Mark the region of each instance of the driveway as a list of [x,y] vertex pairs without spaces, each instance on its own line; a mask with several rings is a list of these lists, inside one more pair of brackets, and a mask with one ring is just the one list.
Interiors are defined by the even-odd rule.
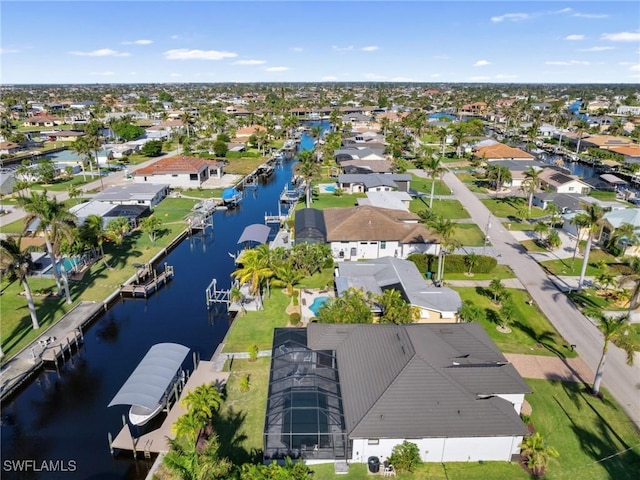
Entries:
[[[595,372],[601,356],[603,344],[603,335],[569,300],[558,288],[549,276],[525,250],[514,237],[472,192],[451,172],[446,172],[443,176],[444,182],[456,192],[456,196],[469,213],[476,224],[485,229],[485,233],[490,236],[493,248],[499,253],[502,262],[510,266],[520,281],[543,312],[568,343],[575,345],[579,355],[591,372]],[[640,365],[631,367],[626,364],[626,356],[623,351],[612,344],[609,349],[603,383],[620,404],[639,429],[640,427]],[[418,176],[427,177],[426,172],[419,170],[411,170]]]

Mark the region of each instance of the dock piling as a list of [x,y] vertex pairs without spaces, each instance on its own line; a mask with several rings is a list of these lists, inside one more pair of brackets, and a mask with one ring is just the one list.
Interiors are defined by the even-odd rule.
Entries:
[[110,453],[113,458],[114,453],[113,444],[113,438],[111,433],[109,431],[108,434],[108,441]]

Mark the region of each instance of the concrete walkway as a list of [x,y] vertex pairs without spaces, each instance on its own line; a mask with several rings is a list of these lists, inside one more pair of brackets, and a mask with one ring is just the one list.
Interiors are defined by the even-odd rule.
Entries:
[[[454,287],[482,287],[487,288],[492,280],[474,280],[470,278],[469,280],[447,280],[445,275],[444,282],[445,286]],[[525,289],[519,279],[515,278],[511,278],[507,279],[502,279],[501,282],[506,288],[521,289]]]
[[[601,333],[573,304],[558,288],[551,278],[526,251],[516,239],[473,193],[450,171],[443,175],[444,182],[456,192],[456,196],[472,217],[477,225],[486,226],[494,248],[498,251],[502,262],[511,267],[518,278],[542,311],[568,343],[576,345],[576,349],[591,372],[596,370],[602,354],[603,338]],[[627,366],[625,353],[614,345],[610,345],[603,382],[635,424],[640,428],[640,366]],[[426,173],[420,170],[411,170],[415,175],[427,177]]]

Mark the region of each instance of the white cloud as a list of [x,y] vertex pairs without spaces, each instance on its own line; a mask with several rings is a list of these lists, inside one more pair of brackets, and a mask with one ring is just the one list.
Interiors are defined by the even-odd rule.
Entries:
[[183,76],[179,73],[172,73],[171,72],[170,77],[180,77]]
[[634,63],[632,62],[620,62],[617,64],[625,66],[626,65],[634,65]]
[[360,49],[363,51],[368,52],[370,52],[379,50],[379,46],[372,45],[370,46],[366,46]]
[[491,77],[487,76],[473,76],[469,77],[470,82],[471,81],[487,81],[491,79]]
[[585,39],[585,36],[581,34],[572,34],[565,37],[564,36],[564,40],[573,41],[580,41]]
[[130,75],[137,75],[137,72],[133,71],[128,73],[130,73]]
[[191,60],[195,59],[202,60],[221,60],[225,58],[232,58],[237,57],[237,54],[233,52],[210,50],[188,49],[172,49],[163,53],[166,59],[171,60]]
[[181,36],[176,34],[170,36],[170,39],[174,40],[178,40],[181,39]]
[[632,66],[628,69],[632,71],[636,71],[640,72],[640,64],[637,64]]
[[273,67],[269,67],[265,69],[265,71],[270,72],[281,72],[289,70],[289,67],[281,66],[275,66]]
[[151,40],[145,39],[139,39],[141,40],[128,41],[124,41],[120,43],[123,45],[149,45],[153,43],[153,41]]
[[355,46],[351,45],[343,47],[335,45],[334,45],[330,48],[335,51],[338,52],[342,52],[353,51]]
[[621,32],[617,33],[606,33],[601,35],[601,40],[606,40],[620,42],[640,42],[640,32]]
[[336,81],[338,77],[329,75],[328,76],[324,76],[320,79],[323,81]]
[[[495,74],[495,79],[515,79],[519,76],[511,74],[510,75],[502,74],[497,74],[496,76]],[[561,13],[563,12],[559,12],[557,13]]]
[[86,52],[80,51],[72,51],[68,52],[69,54],[79,56],[104,57],[108,56],[119,57],[127,57],[131,54],[127,52],[120,52],[110,49],[104,48],[106,49],[100,49]]
[[614,47],[606,46],[596,46],[584,49],[580,49],[580,51],[589,52],[598,52],[603,51],[614,50]]
[[590,14],[580,13],[576,13],[572,15],[575,17],[594,19],[608,18],[609,14]]
[[568,13],[572,11],[572,9],[567,7],[556,11],[550,11],[549,14],[559,14]]
[[473,64],[473,67],[477,67],[489,65],[492,63],[486,60],[479,60]]
[[437,78],[441,77],[441,74],[437,73],[433,73],[435,74],[431,74],[430,77],[433,78]]
[[292,47],[290,50],[294,52],[300,52],[304,51],[304,49],[300,47]]
[[106,71],[102,72],[90,72],[90,75],[97,76],[110,76],[114,75],[114,72],[110,71]]
[[590,62],[586,61],[582,61],[573,60],[569,61],[546,61],[545,64],[548,65],[553,65],[568,66],[579,65],[586,66],[590,65]]
[[13,48],[0,48],[0,54],[17,53],[21,52],[20,51],[19,49]]
[[367,73],[363,76],[367,79],[374,80],[381,80],[386,78],[385,76],[373,73]]
[[235,65],[262,65],[267,63],[266,61],[262,60],[254,60],[251,59],[247,60],[238,60],[233,62],[232,64]]
[[530,15],[525,13],[510,13],[498,16],[491,17],[491,21],[495,23],[499,23],[505,21],[505,20],[510,21],[521,21],[530,18]]
[[407,77],[395,77],[390,79],[390,81],[395,82],[413,82],[414,80],[413,78]]

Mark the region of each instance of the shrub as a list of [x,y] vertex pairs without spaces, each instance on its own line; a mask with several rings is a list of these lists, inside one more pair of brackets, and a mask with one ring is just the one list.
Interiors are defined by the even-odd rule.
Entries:
[[301,317],[300,313],[294,312],[295,313],[291,313],[289,317],[290,318],[290,322],[293,326],[294,325],[300,322]]
[[250,389],[250,375],[248,374],[244,374],[241,378],[239,383],[239,387],[240,391],[244,393],[249,391]]
[[[452,255],[454,254],[446,256],[444,269],[445,273],[463,273],[468,271],[468,267],[465,262],[465,255]],[[479,256],[478,260],[473,269],[474,273],[491,273],[497,265],[497,261],[495,258],[488,256]]]
[[415,443],[409,442],[405,440],[403,443],[394,447],[389,461],[394,467],[398,471],[412,472],[415,467],[422,463],[418,447]]
[[254,362],[257,360],[258,356],[259,348],[256,344],[251,344],[248,349],[249,357],[249,361]]
[[418,270],[422,273],[426,272],[428,267],[427,254],[418,253],[416,254],[412,254],[407,257],[407,259],[415,264]]
[[261,156],[259,152],[253,152],[245,151],[247,152],[228,151],[225,156],[227,158],[233,159],[234,158],[257,158]]

